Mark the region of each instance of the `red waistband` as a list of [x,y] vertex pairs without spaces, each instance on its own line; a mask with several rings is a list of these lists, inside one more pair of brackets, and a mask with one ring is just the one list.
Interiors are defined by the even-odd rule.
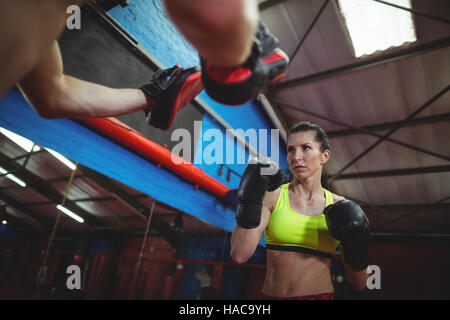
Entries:
[[311,295],[302,296],[286,297],[285,298],[271,297],[264,294],[262,294],[264,300],[334,300],[334,295],[333,291],[328,293],[323,293]]

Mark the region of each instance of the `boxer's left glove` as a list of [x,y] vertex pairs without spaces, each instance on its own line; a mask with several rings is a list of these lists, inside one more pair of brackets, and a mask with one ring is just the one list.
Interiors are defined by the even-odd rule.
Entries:
[[284,178],[283,171],[277,164],[270,160],[261,160],[255,157],[248,165],[241,178],[238,190],[238,202],[236,216],[237,224],[243,228],[249,229],[258,227],[260,223],[262,206],[263,201],[266,191],[273,191],[282,185]]
[[178,64],[171,68],[156,71],[148,84],[144,85],[140,88],[146,95],[149,101],[149,109],[144,110],[148,123],[153,126],[160,129],[165,130],[169,129],[175,117],[176,113],[194,99],[203,89],[201,78],[200,67],[182,68]]
[[369,259],[369,247],[370,235],[369,231],[370,225],[368,220],[362,209],[355,202],[348,200],[342,200],[326,207],[324,213],[328,229],[333,237],[340,241],[344,249],[344,259],[354,270],[363,270],[368,267]]

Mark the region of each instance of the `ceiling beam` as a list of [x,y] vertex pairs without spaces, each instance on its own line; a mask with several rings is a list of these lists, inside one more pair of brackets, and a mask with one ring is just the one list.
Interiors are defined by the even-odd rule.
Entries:
[[[420,210],[425,211],[430,209],[430,205],[425,203],[410,203],[406,204],[387,204],[381,205],[361,204],[361,207],[366,208],[371,208],[388,212],[401,211]],[[442,211],[446,211],[446,212],[450,210],[450,203],[440,203],[433,205],[432,210]]]
[[340,176],[342,173],[358,161],[372,150],[382,142],[388,138],[399,129],[408,121],[413,118],[432,104],[447,93],[450,88],[450,85],[448,85],[436,94],[424,104],[417,109],[400,122],[394,127],[367,148],[343,167],[334,175],[328,179],[328,183],[330,183]]
[[135,212],[140,216],[145,219],[149,216],[149,209],[136,200],[130,195],[125,192],[119,185],[115,184],[112,180],[101,174],[89,168],[79,164],[78,169],[87,177],[91,179],[104,189],[110,192],[116,199],[120,201],[131,209]]
[[[69,180],[66,178],[68,177],[56,177],[58,178],[42,179],[42,181],[48,184],[50,184],[56,182],[61,182]],[[22,188],[20,186],[16,185],[12,185],[10,186],[2,187],[2,190],[10,190]],[[43,202],[29,203],[27,204],[29,205],[42,204],[47,204],[52,202],[50,201],[41,201]],[[74,180],[79,178],[83,178],[85,176],[75,174],[75,176],[73,178]],[[14,172],[9,172],[5,174],[0,174],[0,177],[11,173],[14,174]],[[16,170],[18,171],[22,170],[20,169]],[[10,159],[13,160],[14,158]]]
[[[25,218],[16,216],[6,211],[5,208],[0,207],[0,218],[1,216],[0,224],[4,220],[6,220],[7,224],[10,225],[14,226],[14,229],[21,228],[28,228],[32,230],[34,230],[39,229],[41,225],[37,222],[34,220],[29,220],[27,219],[31,219],[28,215],[25,220]],[[0,231],[2,227],[2,225],[1,224],[0,226]]]
[[[19,160],[23,158],[26,158],[26,162],[30,157],[35,155],[38,154],[46,152],[46,150],[42,148],[40,149],[35,151],[31,151],[16,157],[12,158],[11,157],[11,161],[15,161]],[[34,144],[33,147],[37,145],[35,144]]]
[[[380,138],[383,138],[383,136],[372,131],[365,129],[361,127],[354,126],[340,121],[305,109],[298,106],[294,106],[275,99],[272,102],[279,106],[291,109],[313,116],[330,122],[336,124],[349,128],[349,130],[354,130],[357,132],[366,134]],[[406,143],[398,140],[393,139],[389,137],[385,137],[384,141],[385,140],[390,142],[413,150],[436,157],[445,160],[450,161],[450,157],[428,150],[412,145]],[[396,122],[395,126],[400,126],[403,122],[403,126],[404,126],[414,119],[410,119],[404,122],[400,121]]]
[[[17,171],[13,174],[23,181],[27,184],[27,186],[33,189],[40,194],[51,201],[56,204],[61,204],[63,200],[64,196],[57,190],[52,186],[31,172],[20,166],[15,163],[11,163],[11,159],[4,154],[0,154],[0,165],[8,171]],[[80,207],[74,202],[66,198],[64,206],[68,209],[72,211],[83,218],[88,225],[99,225],[98,219],[90,213],[86,211]]]
[[330,0],[324,0],[321,7],[315,16],[313,20],[310,24],[308,28],[302,38],[298,44],[295,48],[290,58],[289,64],[292,62],[299,50],[308,36],[314,26],[323,12]]
[[274,6],[284,2],[288,0],[266,0],[264,1],[259,2],[258,7],[259,11],[262,11],[270,8]]
[[378,171],[364,172],[343,174],[334,180],[356,179],[361,178],[367,178],[382,177],[391,176],[408,175],[415,174],[413,175],[422,174],[433,173],[450,172],[450,165],[445,166],[438,166],[415,168],[399,169]]
[[[86,176],[94,181],[106,190],[113,194],[115,198],[123,203],[144,219],[148,218],[150,213],[149,209],[138,201],[132,196],[126,193],[120,186],[116,184],[109,178],[89,168],[79,164],[78,167]],[[169,224],[162,220],[159,216],[154,214],[151,221],[151,227],[157,230],[170,244],[176,248],[178,248],[180,239],[179,235]]]
[[[67,181],[67,177],[56,177],[58,178],[42,179],[47,183],[51,183],[56,182]],[[74,180],[77,179],[82,178],[85,176],[80,174],[75,174],[73,178]]]
[[[367,214],[370,220],[372,215],[381,212],[389,215],[389,217],[393,215],[399,217],[402,213],[402,209],[404,212],[404,205],[392,205],[388,206],[384,205],[376,205],[369,203],[365,202],[350,196],[345,197],[359,204]],[[429,222],[422,219],[419,219],[415,217],[411,217],[411,219],[425,225],[429,225]],[[406,210],[411,210],[411,208],[416,209],[419,207],[412,207],[409,205]],[[425,207],[428,205],[419,204],[420,207]],[[398,208],[402,208],[399,211]]]
[[370,235],[371,239],[375,239],[398,240],[416,240],[420,241],[429,240],[435,240],[440,241],[445,240],[450,241],[450,233],[417,233],[395,232],[371,232]]
[[[415,126],[436,123],[447,121],[450,121],[450,113],[446,113],[442,114],[439,114],[428,116],[416,118],[412,119],[406,123],[403,127]],[[392,128],[398,125],[401,121],[395,121],[365,126],[361,127],[361,128],[368,131],[378,131],[387,130]],[[327,132],[328,138],[341,137],[351,135],[359,134],[361,132],[355,129],[349,128],[351,129],[347,129]]]
[[423,44],[409,46],[408,48],[399,50],[388,54],[380,54],[374,57],[362,59],[358,62],[323,71],[310,75],[288,80],[271,86],[271,91],[274,92],[318,81],[364,69],[376,66],[380,64],[391,62],[408,57],[448,47],[450,44],[450,37],[447,37]]
[[[410,212],[402,215],[398,217],[392,219],[386,222],[379,225],[374,226],[373,229],[376,232],[380,231],[393,224],[399,221],[404,219],[409,218],[418,213],[423,211],[424,210],[420,208],[416,208]],[[440,204],[444,203],[450,199],[450,195],[440,199],[434,202],[427,205],[427,209],[431,209]]]
[[[82,198],[72,199],[72,201],[77,203],[80,202],[99,202],[110,201],[114,201],[118,200],[116,196],[106,196],[102,197],[90,197]],[[36,202],[30,202],[26,204],[29,206],[33,206],[50,204],[54,202],[48,201],[38,201]],[[136,195],[131,197],[136,198]],[[3,188],[4,190],[10,188]]]
[[[39,227],[43,225],[50,227],[51,226],[53,222],[48,221],[46,218],[44,222],[40,215],[40,214],[34,211],[22,203],[13,198],[5,193],[1,190],[0,191],[0,198],[4,203],[6,205],[14,208],[20,211],[20,212],[34,223],[38,225]],[[13,216],[13,215],[9,213],[4,209],[3,210],[4,213],[10,215],[8,216]],[[15,217],[15,219],[20,219],[16,217]]]
[[105,197],[91,197],[75,199],[72,201],[77,202],[98,202],[109,201],[113,201],[117,200],[117,197],[109,196]]
[[442,22],[446,24],[450,24],[450,20],[447,19],[442,17],[433,15],[417,10],[405,7],[392,3],[380,0],[372,0],[392,7],[393,7],[406,11],[407,11],[416,15],[428,18],[437,21]]

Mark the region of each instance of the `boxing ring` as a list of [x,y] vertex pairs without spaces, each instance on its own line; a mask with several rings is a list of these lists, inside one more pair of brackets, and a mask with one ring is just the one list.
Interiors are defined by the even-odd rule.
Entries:
[[[173,207],[231,232],[235,224],[233,209],[216,204],[216,198],[225,195],[230,188],[210,177],[192,165],[186,162],[170,169],[183,171],[184,176],[174,175],[173,171],[161,169],[157,164],[170,158],[169,150],[163,151],[163,147],[153,144],[167,158],[158,158],[159,162],[145,157],[150,153],[157,154],[147,149],[151,141],[142,137],[142,141],[127,141],[129,149],[106,137],[101,135],[74,121],[67,119],[46,120],[40,117],[28,104],[19,91],[13,90],[0,101],[0,126],[23,136],[40,145],[53,149],[69,158],[146,194],[158,201],[169,204]],[[90,125],[97,125],[98,131],[102,124],[105,131],[112,128],[114,132],[110,132],[110,137],[115,134],[124,141],[140,135],[121,128],[104,119],[90,120]],[[147,155],[137,154],[141,148]],[[124,136],[123,132],[130,133],[128,137]],[[197,176],[191,179],[187,176]],[[170,165],[169,160],[165,165]]]

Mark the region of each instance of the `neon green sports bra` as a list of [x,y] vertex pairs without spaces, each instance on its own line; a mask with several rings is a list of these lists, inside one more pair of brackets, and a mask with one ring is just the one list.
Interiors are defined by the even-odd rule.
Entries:
[[[265,240],[267,249],[304,252],[324,257],[329,258],[339,244],[339,242],[329,233],[324,214],[317,216],[308,216],[298,213],[291,209],[289,202],[289,183],[282,185],[274,211],[272,212],[268,227],[265,231]],[[324,189],[326,201],[325,207],[335,202],[330,191]]]

